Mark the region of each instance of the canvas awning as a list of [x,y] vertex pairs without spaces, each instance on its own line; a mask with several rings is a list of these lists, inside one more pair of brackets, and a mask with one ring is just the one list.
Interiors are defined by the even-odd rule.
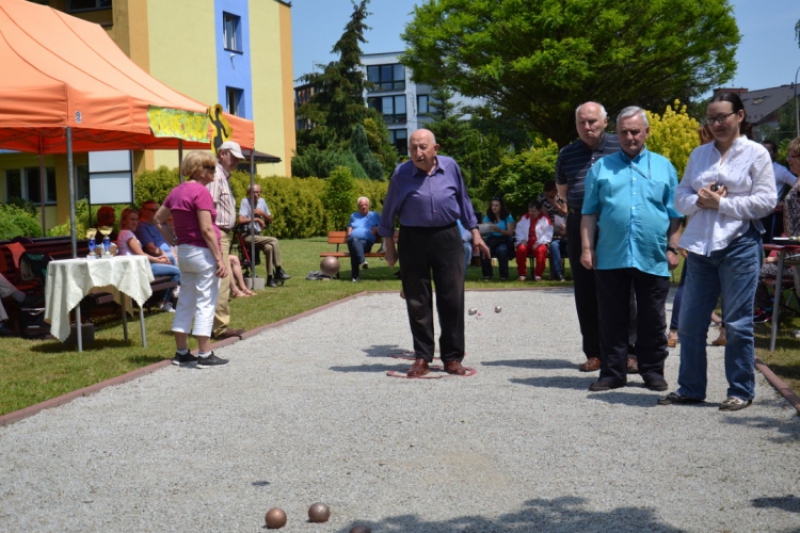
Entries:
[[[126,56],[99,25],[76,18],[54,9],[23,0],[0,0],[0,64],[4,70],[0,82],[0,148],[48,154],[62,154],[67,152],[65,128],[72,127],[73,151],[78,152],[126,149],[177,149],[180,141],[175,137],[160,137],[154,134],[148,112],[169,114],[170,124],[176,126],[166,133],[176,134],[198,114],[205,115],[208,105],[177,92],[149,75]],[[226,118],[233,128],[233,139],[247,149],[255,146],[253,121],[226,114]],[[186,138],[182,141],[183,149],[208,149],[211,144]]]

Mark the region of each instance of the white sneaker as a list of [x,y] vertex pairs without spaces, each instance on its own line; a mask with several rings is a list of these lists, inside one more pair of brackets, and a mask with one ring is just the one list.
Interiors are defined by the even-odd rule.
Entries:
[[180,290],[180,286],[176,286],[173,290],[173,297],[178,298],[179,296]]
[[541,276],[535,276],[535,281],[540,281],[542,280]]
[[164,312],[175,313],[175,310],[169,302],[161,302],[163,303],[159,305],[159,309]]
[[361,265],[360,264],[361,268],[365,270],[369,268],[368,262],[365,260]]

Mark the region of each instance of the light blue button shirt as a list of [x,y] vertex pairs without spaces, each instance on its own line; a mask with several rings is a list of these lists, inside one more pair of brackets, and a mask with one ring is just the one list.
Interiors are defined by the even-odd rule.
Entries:
[[667,158],[644,149],[632,160],[622,151],[603,158],[593,166],[586,177],[584,201],[582,211],[583,215],[598,214],[596,256],[596,269],[601,270],[632,268],[658,276],[669,277],[669,269],[666,257],[667,233],[671,219],[683,219],[682,215],[674,209],[674,194],[678,183],[676,170]]

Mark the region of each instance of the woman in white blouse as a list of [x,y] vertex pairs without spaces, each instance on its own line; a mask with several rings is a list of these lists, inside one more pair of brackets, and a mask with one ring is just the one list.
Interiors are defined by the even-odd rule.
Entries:
[[689,217],[687,227],[678,245],[688,251],[687,276],[678,331],[681,344],[681,359],[677,391],[658,401],[662,405],[699,403],[705,400],[707,381],[706,343],[708,318],[721,294],[727,337],[725,352],[725,370],[728,383],[727,397],[720,405],[720,410],[740,410],[750,405],[755,394],[753,304],[763,252],[760,219],[772,212],[776,202],[776,190],[770,156],[765,148],[743,135],[747,127],[745,109],[738,95],[725,92],[715,95],[707,106],[706,121],[714,137],[714,142],[696,148],[692,153],[682,180],[675,193],[675,209]]

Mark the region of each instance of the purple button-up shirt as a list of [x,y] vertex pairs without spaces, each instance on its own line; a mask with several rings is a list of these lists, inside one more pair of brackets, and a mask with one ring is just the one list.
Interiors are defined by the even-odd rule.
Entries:
[[437,165],[430,175],[417,168],[411,160],[398,166],[392,176],[384,203],[381,220],[378,231],[382,237],[393,237],[395,220],[399,216],[401,226],[422,227],[443,227],[461,220],[463,227],[470,230],[478,225],[458,164],[451,158],[437,154]]

